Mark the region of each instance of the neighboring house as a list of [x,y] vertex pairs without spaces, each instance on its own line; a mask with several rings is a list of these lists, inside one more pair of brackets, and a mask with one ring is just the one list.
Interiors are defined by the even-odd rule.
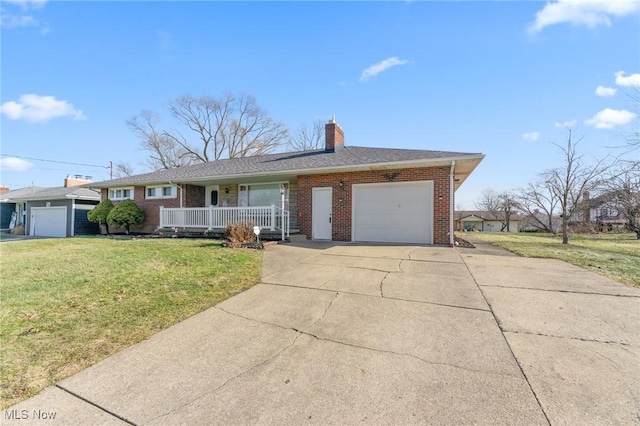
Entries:
[[154,233],[160,229],[200,230],[220,230],[233,221],[249,221],[266,231],[281,233],[283,240],[293,231],[315,240],[412,243],[449,245],[453,243],[453,208],[454,192],[484,158],[484,154],[435,151],[344,146],[344,131],[332,120],[325,126],[325,149],[220,160],[95,183],[88,186],[102,190],[102,198],[109,198],[116,203],[128,197],[144,210],[146,217],[144,224],[132,231]]
[[456,231],[473,231],[492,232],[518,232],[520,218],[517,213],[512,213],[509,223],[509,231],[506,229],[505,225],[504,213],[502,212],[496,214],[485,211],[457,211],[455,214],[456,220],[455,227]]
[[[99,233],[98,224],[87,221],[87,214],[100,200],[100,192],[91,189],[77,186],[91,182],[88,180],[67,177],[64,187],[40,188],[36,189],[28,188],[20,194],[11,195],[10,200],[24,212],[21,221],[25,226],[25,234],[35,236],[60,237],[68,237],[78,235],[90,235]],[[3,199],[8,193],[2,195]]]
[[626,229],[627,225],[627,218],[620,210],[616,196],[614,192],[605,193],[593,198],[586,194],[584,199],[571,217],[570,225],[573,227],[588,226],[592,228],[594,227],[599,231],[617,231]]
[[45,188],[32,186],[13,190],[3,191],[0,195],[0,229],[5,230],[13,229],[15,226],[24,224],[26,220],[26,202],[22,201],[23,197],[31,195]]
[[[545,231],[544,227],[539,223],[543,223],[548,226],[549,219],[547,215],[538,211],[533,214],[521,215],[519,218],[519,232],[530,232]],[[561,228],[562,220],[560,216],[554,215],[551,219],[551,231],[555,233],[559,232]]]

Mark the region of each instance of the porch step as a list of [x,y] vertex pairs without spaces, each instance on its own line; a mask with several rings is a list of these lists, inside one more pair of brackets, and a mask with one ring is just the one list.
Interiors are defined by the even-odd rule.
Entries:
[[302,242],[307,241],[307,236],[302,234],[290,234],[289,239],[290,242]]

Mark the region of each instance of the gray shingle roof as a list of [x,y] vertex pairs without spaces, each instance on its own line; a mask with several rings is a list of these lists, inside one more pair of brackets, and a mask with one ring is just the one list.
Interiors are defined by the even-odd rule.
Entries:
[[100,200],[100,194],[99,192],[89,188],[74,186],[76,187],[58,187],[44,188],[20,197],[12,197],[12,200],[26,201],[33,200],[58,200],[71,199]]
[[8,191],[0,194],[0,201],[6,202],[6,201],[10,202],[17,199],[21,199],[22,197],[29,196],[34,194],[38,191],[45,189],[47,189],[43,187],[39,187],[32,186],[26,187]]
[[215,177],[230,177],[238,175],[297,172],[311,173],[333,168],[345,168],[388,163],[414,162],[453,159],[464,157],[475,158],[482,158],[482,154],[439,151],[345,146],[335,152],[320,150],[281,153],[250,157],[219,160],[200,164],[159,171],[90,184],[94,188],[141,184],[145,183],[175,181]]

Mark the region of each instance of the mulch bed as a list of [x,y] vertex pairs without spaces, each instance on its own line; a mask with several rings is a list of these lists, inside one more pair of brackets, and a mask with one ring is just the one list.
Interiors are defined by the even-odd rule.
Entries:
[[477,247],[468,241],[457,236],[454,237],[455,241],[455,245],[458,247],[471,248],[475,248]]

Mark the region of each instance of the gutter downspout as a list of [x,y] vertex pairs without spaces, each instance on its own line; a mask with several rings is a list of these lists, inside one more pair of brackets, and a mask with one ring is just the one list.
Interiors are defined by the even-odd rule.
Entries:
[[451,165],[451,169],[449,177],[450,183],[450,213],[449,234],[450,246],[453,247],[455,246],[454,229],[454,212],[455,206],[454,193],[455,193],[454,189],[454,185],[455,169],[456,161],[452,159]]
[[[180,184],[176,183],[176,187],[180,190],[179,203],[179,207],[182,208],[183,208],[183,197],[182,189]],[[170,180],[167,182],[171,185],[175,184]]]

